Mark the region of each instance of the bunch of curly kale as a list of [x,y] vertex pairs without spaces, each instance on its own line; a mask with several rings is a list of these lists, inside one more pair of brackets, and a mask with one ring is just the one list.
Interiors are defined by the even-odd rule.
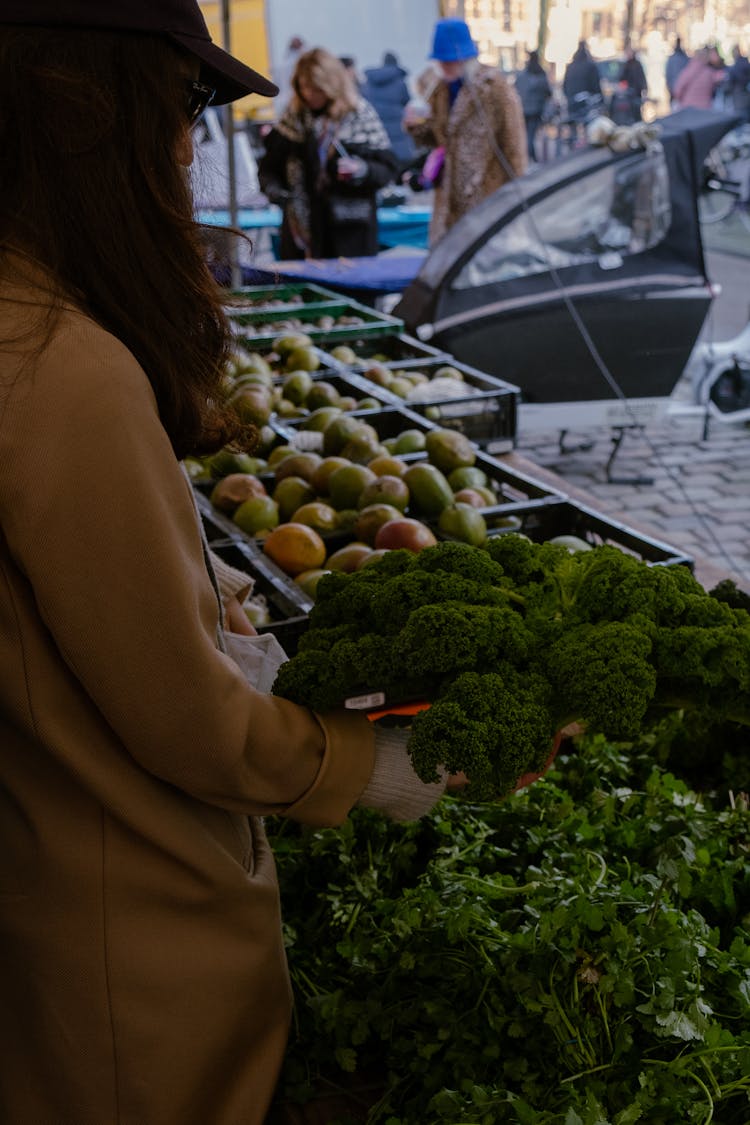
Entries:
[[488,800],[506,794],[520,775],[543,767],[555,732],[573,720],[612,739],[632,738],[659,709],[695,709],[711,721],[750,724],[750,615],[748,598],[726,582],[708,594],[685,567],[652,566],[608,545],[576,553],[558,545],[533,543],[521,535],[506,534],[489,539],[484,549],[446,541],[415,555],[399,549],[354,574],[332,573],[321,578],[308,629],[295,656],[280,669],[273,691],[322,712],[365,692],[383,691],[389,703],[427,699],[433,705],[413,719],[409,748],[416,771],[425,780],[434,780],[438,765],[469,775],[471,797]]

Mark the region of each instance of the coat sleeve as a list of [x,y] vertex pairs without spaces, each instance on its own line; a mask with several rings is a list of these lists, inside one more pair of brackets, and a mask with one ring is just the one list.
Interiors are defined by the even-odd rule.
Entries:
[[330,182],[334,184],[337,192],[375,191],[394,180],[397,170],[397,163],[391,148],[387,132],[375,108],[365,99],[361,97],[356,112],[356,126],[363,139],[358,142],[354,140],[346,143],[346,151],[352,156],[363,160],[366,166],[366,175],[350,185],[345,181],[338,181],[336,174],[338,155],[334,150],[329,158],[326,169]]
[[492,91],[492,116],[495,122],[495,134],[498,145],[516,177],[521,175],[526,171],[528,153],[523,112],[520,99],[516,91],[504,79],[500,78]]
[[[372,771],[374,749],[370,724],[361,716],[343,711],[324,716],[250,688],[236,664],[215,646],[220,607],[206,565],[191,492],[159,419],[151,386],[137,361],[120,342],[79,314],[69,313],[29,377],[18,378],[0,419],[0,524],[12,555],[30,585],[40,617],[76,694],[93,707],[127,753],[146,771],[204,801],[237,812],[263,815],[278,812],[315,825],[339,823],[364,790]],[[53,725],[48,737],[54,737],[54,717],[45,712],[38,722]]]
[[693,67],[687,66],[682,69],[674,85],[674,95],[677,100],[682,99],[688,88],[692,79]]
[[275,129],[271,129],[264,140],[264,152],[258,163],[258,176],[261,189],[271,202],[283,203],[288,195],[288,187],[286,171],[286,161],[290,151],[290,145],[284,136]]

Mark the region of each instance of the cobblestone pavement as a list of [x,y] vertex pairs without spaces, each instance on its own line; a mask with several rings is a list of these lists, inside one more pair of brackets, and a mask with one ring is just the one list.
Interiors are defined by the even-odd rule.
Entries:
[[[659,538],[696,558],[696,575],[707,584],[702,572],[716,571],[734,577],[741,587],[750,591],[750,426],[712,421],[705,436],[703,417],[676,415],[648,425],[644,431],[627,430],[612,469],[617,477],[652,476],[653,484],[614,484],[607,481],[606,465],[612,448],[612,431],[606,427],[584,433],[567,432],[566,445],[585,439],[594,440],[591,449],[561,453],[558,431],[519,434],[516,448],[522,456],[559,476],[567,485],[584,490],[595,506],[609,516]],[[747,323],[750,297],[750,258],[712,253],[708,254],[709,276],[723,287],[703,333],[716,340],[730,339]],[[679,384],[674,394],[679,400],[689,398],[689,387]]]

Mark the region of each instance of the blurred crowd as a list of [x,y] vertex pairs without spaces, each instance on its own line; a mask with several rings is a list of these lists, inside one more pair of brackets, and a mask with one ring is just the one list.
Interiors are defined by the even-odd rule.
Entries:
[[[430,191],[432,200],[431,243],[442,237],[465,212],[532,164],[585,142],[585,128],[596,116],[607,115],[619,126],[637,123],[651,102],[645,68],[632,45],[607,73],[593,58],[585,41],[580,41],[559,82],[554,81],[535,50],[530,50],[523,69],[511,75],[479,62],[477,47],[464,20],[440,19],[433,28],[428,67],[410,76],[393,50],[385,52],[381,64],[359,71],[353,58],[336,56],[321,46],[310,47],[298,36],[293,36],[275,78],[279,87],[274,124],[263,127],[258,172],[262,193],[282,208],[281,258],[356,256],[378,253],[377,206],[385,191]],[[738,45],[727,63],[713,44],[688,55],[678,38],[666,62],[664,78],[672,111],[685,107],[732,109],[742,121],[750,121],[750,63]],[[557,140],[551,152],[548,138]]]

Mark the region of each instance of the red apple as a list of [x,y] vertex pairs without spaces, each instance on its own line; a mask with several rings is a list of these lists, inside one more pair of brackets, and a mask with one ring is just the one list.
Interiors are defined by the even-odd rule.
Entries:
[[458,502],[465,503],[478,508],[487,507],[487,500],[482,494],[475,489],[467,487],[458,491],[454,495],[454,502]]
[[436,545],[437,539],[427,525],[416,519],[406,517],[391,520],[382,525],[377,531],[374,542],[375,549],[394,549],[403,548],[417,553],[427,547]]

